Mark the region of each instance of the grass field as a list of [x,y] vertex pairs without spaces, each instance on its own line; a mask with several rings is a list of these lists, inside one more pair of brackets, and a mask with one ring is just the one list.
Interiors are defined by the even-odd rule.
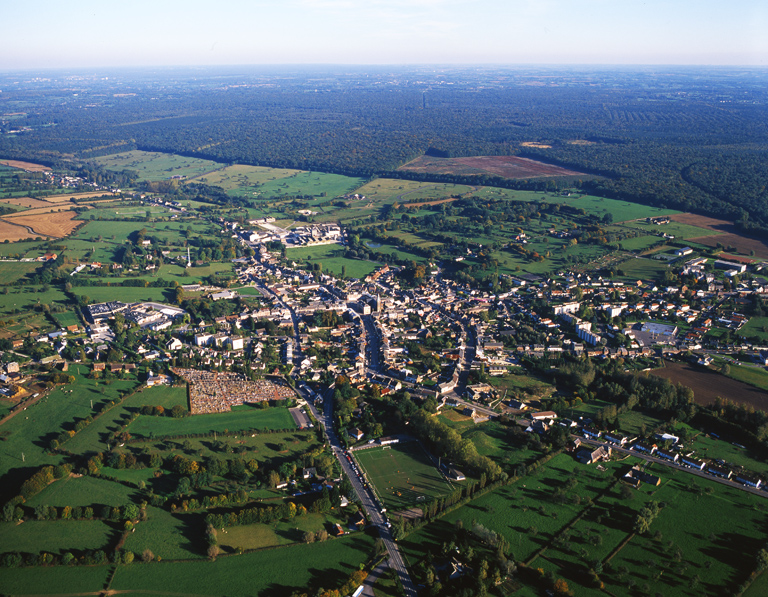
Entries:
[[257,524],[228,527],[223,532],[219,531],[219,543],[225,553],[234,553],[239,547],[248,550],[279,546],[302,542],[304,532],[317,532],[323,530],[330,531],[332,523],[339,523],[345,527],[343,518],[333,517],[320,514],[314,514],[310,513],[287,521],[280,521],[270,524]]
[[71,506],[89,506],[98,505],[121,506],[129,503],[135,498],[139,497],[135,491],[121,484],[111,481],[88,476],[80,477],[67,477],[54,482],[41,492],[25,503],[26,506],[33,507],[40,505],[45,505],[58,507]]
[[406,443],[362,450],[355,453],[355,458],[367,475],[368,480],[373,484],[386,507],[391,510],[400,510],[432,498],[444,495],[452,490],[451,485],[436,468],[423,448],[416,442]]
[[[119,391],[132,389],[138,382],[131,380],[126,381],[116,380],[109,385],[82,377],[81,372],[85,372],[85,367],[71,366],[69,373],[75,375],[76,383],[52,390],[50,394],[28,408],[23,415],[18,415],[4,423],[0,429],[4,436],[4,441],[0,442],[0,476],[6,476],[7,483],[0,491],[4,497],[8,493],[15,495],[22,481],[32,474],[33,468],[46,464],[57,464],[61,457],[49,455],[47,451],[50,439],[56,436],[64,429],[70,429],[74,421],[92,414],[100,404],[117,398]],[[90,408],[92,399],[94,409]]]
[[662,279],[663,275],[669,268],[667,262],[642,258],[631,258],[626,261],[622,262],[619,267],[624,273],[623,279],[634,280],[640,279],[645,280],[652,280],[657,281]]
[[646,249],[653,245],[654,245],[663,240],[662,238],[655,236],[642,236],[625,239],[620,242],[621,248],[628,251],[641,251]]
[[224,167],[224,165],[207,160],[162,153],[140,151],[136,150],[127,152],[95,158],[93,160],[106,168],[116,170],[128,169],[136,171],[139,176],[139,181],[157,181],[170,179],[174,175],[189,177],[198,176]]
[[147,506],[147,520],[136,525],[136,530],[127,537],[124,548],[140,554],[146,549],[150,549],[155,555],[165,560],[170,559],[187,559],[191,558],[200,559],[205,558],[207,545],[202,530],[204,526],[204,513],[172,513],[164,509]]
[[329,272],[337,276],[341,276],[342,268],[348,278],[363,278],[375,270],[379,265],[375,263],[358,259],[350,259],[343,257],[345,248],[337,244],[313,246],[287,249],[286,254],[288,259],[299,262],[304,262],[308,268],[317,263],[322,264],[323,272]]
[[0,523],[0,553],[16,551],[26,553],[36,553],[44,551],[54,554],[60,554],[69,550],[105,549],[118,533],[115,529],[107,523],[100,521],[74,521],[70,520],[56,521],[43,521],[29,520],[20,525],[14,522],[8,523]]
[[41,264],[36,262],[32,263],[24,262],[0,262],[0,278],[3,284],[13,284],[22,278],[38,270],[41,266]]
[[740,335],[750,338],[758,338],[760,342],[768,341],[768,317],[751,317],[748,322],[739,331]]
[[129,420],[132,412],[138,411],[141,406],[146,405],[161,406],[168,411],[177,404],[187,408],[187,394],[186,387],[178,387],[156,386],[158,387],[147,388],[125,399],[122,404],[113,408],[109,411],[95,419],[93,423],[81,431],[65,443],[65,449],[77,453],[98,452],[104,450],[112,432],[116,431],[121,425]]
[[[594,499],[613,483],[618,464],[609,463],[605,472],[585,467],[567,454],[557,456],[536,472],[514,483],[487,494],[429,524],[400,542],[412,567],[425,556],[427,551],[439,549],[440,544],[448,539],[457,520],[462,520],[466,528],[474,520],[504,536],[508,542],[516,560],[525,561],[536,551],[546,544],[570,521],[583,510],[586,498]],[[578,484],[571,494],[579,494],[579,504],[568,498],[563,504],[552,501],[552,493],[574,474],[575,470]]]
[[119,566],[110,588],[121,591],[151,592],[172,583],[173,591],[180,594],[243,597],[255,595],[274,597],[290,595],[294,590],[313,591],[322,586],[327,589],[340,586],[358,565],[366,561],[372,550],[374,539],[362,533],[358,533],[321,543],[291,546],[236,556],[219,557],[216,562],[202,562],[155,563],[148,565]]
[[223,413],[194,415],[179,419],[167,417],[142,416],[130,425],[130,433],[136,437],[143,437],[171,435],[194,434],[209,434],[215,432],[233,431],[255,429],[272,430],[281,429],[295,429],[296,425],[287,408],[281,407],[275,407],[264,409],[248,406],[234,407],[231,412]]
[[[657,225],[640,220],[640,221],[623,222],[625,226],[641,230],[649,234],[656,235],[667,234],[675,237],[675,240],[685,240],[690,238],[694,238],[708,236],[716,236],[722,233],[709,229],[673,221],[667,224]],[[662,239],[656,236],[658,240]]]
[[[120,244],[125,243],[133,233],[142,229],[146,229],[146,236],[156,238],[161,243],[176,243],[181,247],[188,227],[191,234],[198,236],[212,236],[220,239],[221,234],[218,228],[213,228],[206,224],[181,222],[144,222],[91,220],[87,222],[72,238],[82,240],[110,240]],[[84,213],[83,218],[88,220],[89,213]]]
[[5,594],[12,595],[52,595],[61,594],[63,588],[72,593],[92,593],[96,594],[103,589],[111,567],[105,565],[101,566],[71,567],[63,566],[43,567],[5,568],[0,576],[0,591]]
[[541,455],[540,453],[527,447],[523,447],[513,444],[510,440],[510,430],[496,421],[490,421],[465,430],[461,436],[472,441],[481,455],[490,457],[504,467],[514,472],[514,467],[528,463]]

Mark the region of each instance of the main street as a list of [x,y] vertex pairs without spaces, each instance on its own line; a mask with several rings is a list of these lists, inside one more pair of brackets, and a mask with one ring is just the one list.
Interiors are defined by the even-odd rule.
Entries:
[[[323,397],[324,405],[323,414],[318,413],[311,401],[307,399],[308,408],[323,427],[329,443],[343,470],[349,479],[361,505],[372,523],[378,528],[380,536],[388,553],[390,567],[395,570],[403,587],[405,597],[416,597],[417,593],[396,543],[393,538],[382,509],[372,490],[359,472],[361,470],[354,461],[351,453],[347,453],[334,429],[333,422],[333,388],[329,388]],[[306,394],[300,389],[299,391],[307,398]]]

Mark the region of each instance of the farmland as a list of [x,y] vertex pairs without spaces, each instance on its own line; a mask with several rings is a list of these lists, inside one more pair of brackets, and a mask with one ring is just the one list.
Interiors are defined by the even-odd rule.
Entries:
[[404,509],[427,499],[444,495],[452,490],[452,485],[437,471],[436,467],[419,443],[411,442],[407,443],[367,449],[356,452],[355,457],[371,482],[375,487],[385,506],[392,510]]
[[486,174],[511,179],[522,178],[587,176],[582,173],[525,158],[510,156],[485,156],[454,158],[431,157],[424,155],[400,167],[399,170],[440,174],[475,175]]
[[20,225],[13,224],[5,220],[0,219],[0,242],[6,241],[11,242],[15,242],[20,240],[31,239],[39,235],[33,233],[28,229]]
[[668,363],[664,368],[654,369],[651,373],[668,379],[674,383],[680,383],[693,389],[695,403],[703,405],[712,404],[717,397],[729,400],[733,402],[747,404],[762,410],[768,409],[768,393],[755,387],[698,366],[685,363]]
[[121,153],[95,158],[96,162],[107,168],[121,170],[125,169],[132,170],[138,173],[140,181],[156,181],[167,180],[174,176],[187,178],[202,175],[223,168],[222,164],[198,158],[192,158],[171,154],[135,150],[128,152]]
[[60,554],[66,551],[79,551],[89,549],[99,549],[106,548],[117,532],[107,524],[101,521],[36,521],[32,520],[19,525],[14,522],[10,523],[0,523],[0,553],[13,552],[36,553],[43,551],[55,554]]
[[56,238],[66,237],[82,222],[74,219],[76,213],[72,211],[30,214],[32,210],[28,210],[20,215],[15,215],[6,219],[13,224],[27,227],[38,235],[48,236]]
[[174,578],[174,591],[193,595],[230,595],[234,597],[254,595],[288,595],[295,590],[321,586],[326,588],[340,585],[348,576],[351,570],[367,560],[372,550],[373,540],[365,534],[358,533],[323,543],[290,546],[281,548],[219,558],[216,562],[207,563],[195,562],[161,563],[148,566],[119,566],[111,585],[112,590],[142,592],[155,590],[160,586],[166,586],[169,578]]

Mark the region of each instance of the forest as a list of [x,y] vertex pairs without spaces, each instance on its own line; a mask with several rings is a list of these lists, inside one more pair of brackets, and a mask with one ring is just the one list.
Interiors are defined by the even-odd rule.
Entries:
[[755,231],[768,227],[768,156],[766,71],[758,69],[597,70],[471,69],[414,69],[280,73],[270,72],[206,73],[193,79],[180,76],[167,80],[125,73],[115,83],[123,93],[116,95],[99,78],[55,79],[48,86],[20,81],[0,97],[0,113],[15,115],[0,121],[0,157],[52,162],[72,158],[83,160],[132,148],[179,153],[223,162],[305,169],[367,177],[387,176],[534,188],[558,185],[554,180],[509,181],[491,176],[443,176],[397,171],[398,167],[427,152],[436,156],[518,155],[572,168],[590,175],[577,183],[596,194],[724,217]]

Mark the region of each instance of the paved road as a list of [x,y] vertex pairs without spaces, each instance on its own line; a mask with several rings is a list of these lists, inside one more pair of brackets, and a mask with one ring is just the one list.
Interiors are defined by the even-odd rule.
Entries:
[[360,469],[352,457],[343,447],[333,427],[333,389],[329,389],[324,395],[324,411],[321,415],[308,400],[308,406],[313,414],[324,428],[330,445],[352,485],[364,510],[367,514],[372,524],[376,526],[389,555],[389,566],[397,572],[406,597],[416,597],[417,593],[396,543],[393,538],[381,508],[371,488],[359,473]]
[[[671,468],[681,470],[692,475],[720,483],[727,486],[744,491],[766,498],[768,498],[768,492],[741,484],[735,481],[724,479],[694,468],[670,462],[669,460],[659,458],[626,448],[617,446],[607,442],[602,442],[590,439],[587,443],[601,446],[610,447],[614,452],[618,452],[626,454]],[[584,442],[584,437],[572,435],[573,438],[579,437]]]

